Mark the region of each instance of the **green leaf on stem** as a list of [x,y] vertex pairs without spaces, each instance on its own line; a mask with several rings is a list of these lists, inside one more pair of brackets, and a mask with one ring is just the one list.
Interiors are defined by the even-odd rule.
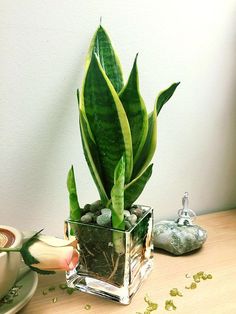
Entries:
[[125,158],[125,176],[126,182],[129,182],[132,173],[133,165],[132,142],[130,128],[126,114],[122,104],[117,94],[95,55],[93,55],[85,78],[83,92],[81,99],[81,109],[85,114],[96,144],[100,162],[102,174],[103,185],[108,196],[113,185],[115,168],[120,158],[124,152]]
[[133,179],[134,179],[142,173],[148,166],[150,162],[151,161],[155,151],[157,142],[157,121],[156,106],[155,106],[153,111],[150,115],[149,113],[148,122],[148,131],[145,143],[142,150],[139,158],[134,166],[133,175]]
[[81,108],[79,119],[81,135],[83,148],[86,160],[90,170],[91,174],[96,185],[103,205],[104,205],[108,202],[108,197],[103,184],[102,179],[102,174],[100,162],[98,153],[98,149],[96,144],[94,141],[93,136],[91,132],[90,127],[85,114]]
[[171,97],[180,83],[175,83],[165,90],[161,92],[157,98],[155,106],[153,112],[149,114],[148,119],[148,132],[146,138],[145,143],[140,154],[139,158],[134,165],[133,173],[132,178],[136,178],[135,177],[140,175],[147,167],[152,159],[156,149],[157,141],[157,116],[160,112],[163,106]]
[[181,83],[179,82],[177,83],[173,83],[170,87],[165,90],[161,92],[160,93],[157,99],[156,104],[157,115],[159,114],[164,104],[171,98],[179,84]]
[[69,194],[70,213],[70,219],[72,220],[79,221],[81,217],[81,209],[79,205],[76,188],[76,184],[75,179],[73,166],[72,165],[68,173],[67,182],[67,186]]
[[[115,169],[114,178],[114,183],[113,187],[111,191],[112,209],[112,224],[113,228],[117,229],[124,230],[124,195],[125,173],[125,161],[124,156],[122,156]],[[124,252],[123,234],[120,232],[113,231],[113,242],[115,250],[118,254],[120,254]]]
[[123,85],[123,79],[121,67],[120,62],[116,53],[112,45],[109,37],[104,28],[100,25],[97,30],[91,42],[87,57],[86,64],[86,68],[88,68],[93,55],[96,54],[101,65],[107,76],[111,82],[115,90],[118,92],[122,89]]
[[143,100],[140,94],[139,87],[139,82],[137,64],[137,54],[126,86],[123,88],[119,95],[121,101],[125,110],[129,123],[131,131],[132,139],[132,144],[134,160],[134,163],[139,159],[141,151],[145,142],[146,137],[148,128],[148,118],[146,108]]
[[150,178],[152,174],[152,172],[153,164],[152,164],[148,166],[143,173],[131,181],[130,183],[125,186],[124,195],[124,207],[125,209],[129,209],[136,200],[139,197],[143,190],[146,184]]

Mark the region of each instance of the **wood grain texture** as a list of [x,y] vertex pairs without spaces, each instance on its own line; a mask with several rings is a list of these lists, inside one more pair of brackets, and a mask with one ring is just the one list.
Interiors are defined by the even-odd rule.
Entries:
[[[117,314],[144,312],[146,305],[144,301],[144,297],[147,293],[151,299],[159,304],[158,310],[151,313],[169,313],[164,308],[165,299],[173,299],[177,309],[174,313],[189,314],[232,314],[236,313],[236,215],[236,210],[230,210],[199,216],[197,219],[197,223],[208,231],[208,239],[203,248],[192,254],[177,257],[171,256],[163,252],[157,251],[154,257],[154,269],[149,277],[143,284],[129,306],[125,306],[110,302],[100,298],[79,292],[74,292],[71,296],[59,289],[58,284],[64,282],[64,273],[59,273],[54,276],[39,276],[39,285],[35,295],[26,307],[18,313],[23,314],[84,313],[95,314],[99,313],[108,314],[112,313]],[[192,280],[185,277],[187,273],[191,275],[199,271],[204,271],[213,275],[213,279],[200,282],[195,290],[186,290],[184,287],[189,284]],[[183,292],[183,297],[169,297],[169,289],[176,287]],[[43,296],[42,291],[52,285],[57,286],[56,290]],[[84,308],[86,304],[90,304],[92,309],[88,310]],[[54,297],[58,299],[56,303],[51,302]]]

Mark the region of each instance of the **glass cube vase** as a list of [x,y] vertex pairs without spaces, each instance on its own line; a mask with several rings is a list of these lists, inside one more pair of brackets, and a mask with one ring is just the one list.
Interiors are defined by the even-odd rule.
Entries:
[[143,215],[133,227],[125,231],[100,226],[92,224],[86,224],[70,220],[65,221],[65,238],[77,237],[80,249],[80,259],[78,265],[72,270],[66,273],[67,285],[78,290],[103,297],[124,304],[129,304],[132,297],[152,269],[153,261],[153,247],[152,240],[153,218],[153,208],[146,206],[138,206],[142,208]]

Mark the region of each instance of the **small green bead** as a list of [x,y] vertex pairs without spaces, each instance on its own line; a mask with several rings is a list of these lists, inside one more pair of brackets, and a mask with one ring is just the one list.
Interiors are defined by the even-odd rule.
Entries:
[[193,275],[193,278],[196,283],[199,283],[200,281],[200,276],[198,274],[194,274],[196,275]]
[[178,295],[178,291],[177,288],[174,288],[170,290],[170,295],[173,296],[177,296]]
[[70,296],[74,291],[74,289],[69,287],[67,288],[67,292]]
[[61,283],[63,284],[59,284],[59,288],[63,290],[67,289],[68,288],[66,283]]
[[192,289],[196,289],[197,288],[197,284],[194,282],[192,282],[190,288]]
[[84,308],[87,310],[90,310],[91,309],[91,305],[90,304],[86,304]]

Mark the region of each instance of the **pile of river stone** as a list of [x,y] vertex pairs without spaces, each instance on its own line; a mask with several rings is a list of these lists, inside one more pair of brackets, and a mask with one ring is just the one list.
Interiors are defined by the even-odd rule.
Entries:
[[[107,208],[103,208],[101,201],[97,201],[91,204],[86,204],[82,210],[81,222],[84,223],[94,223],[100,226],[109,227],[113,226],[112,225],[112,217],[111,209]],[[142,208],[136,205],[135,205],[129,210],[124,210],[125,228],[125,230],[128,230],[135,225],[140,218],[143,214],[143,212]]]

